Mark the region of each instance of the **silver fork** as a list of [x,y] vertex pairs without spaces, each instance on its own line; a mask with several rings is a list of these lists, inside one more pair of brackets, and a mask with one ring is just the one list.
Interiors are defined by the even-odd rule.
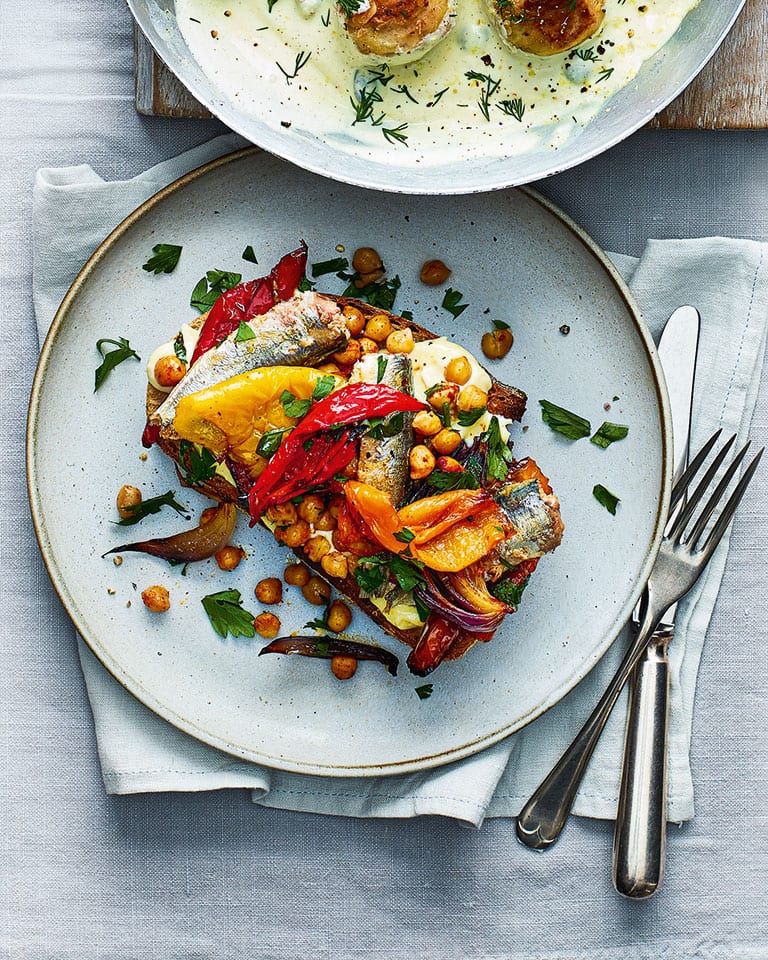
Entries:
[[[569,815],[579,786],[603,729],[623,687],[647,646],[647,642],[669,606],[685,595],[698,579],[727,528],[762,456],[762,448],[746,468],[711,529],[707,532],[708,524],[735,476],[749,446],[749,442],[736,454],[698,515],[694,515],[707,490],[714,479],[735,439],[731,438],[717,454],[692,493],[687,490],[720,437],[718,430],[692,460],[673,490],[670,506],[670,520],[646,588],[638,630],[617,671],[598,704],[581,730],[523,808],[517,819],[517,835],[521,842],[532,848],[545,849],[557,840]],[[687,495],[688,501],[675,516],[675,510]]]

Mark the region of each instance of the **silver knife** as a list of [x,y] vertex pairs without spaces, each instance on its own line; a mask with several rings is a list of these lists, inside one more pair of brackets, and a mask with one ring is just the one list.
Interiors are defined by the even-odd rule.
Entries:
[[[618,893],[634,899],[648,898],[657,890],[663,876],[666,836],[668,721],[670,674],[666,648],[673,637],[676,603],[665,614],[631,680],[620,793],[614,840],[613,879]],[[658,350],[668,389],[673,427],[673,482],[677,481],[687,465],[695,371],[700,325],[699,311],[689,305],[674,310],[664,329]]]

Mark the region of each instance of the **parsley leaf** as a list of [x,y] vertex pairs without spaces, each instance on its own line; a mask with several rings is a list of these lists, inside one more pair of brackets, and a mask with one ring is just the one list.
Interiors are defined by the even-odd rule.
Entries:
[[510,330],[510,325],[503,321],[496,319],[492,320],[493,327],[497,330]]
[[431,695],[433,691],[433,683],[428,683],[415,688],[415,691],[420,699],[423,700],[428,699]]
[[[113,369],[121,363],[130,358],[140,359],[139,355],[131,348],[127,339],[121,337],[117,340],[106,338],[99,339],[95,345],[102,358],[102,362],[95,372],[95,382],[94,393],[103,384]],[[113,344],[115,349],[104,352],[103,344]]]
[[336,379],[333,375],[329,374],[321,377],[315,385],[311,398],[312,401],[318,401],[323,399],[330,395],[334,388],[336,383]]
[[330,603],[328,603],[325,608],[321,617],[317,617],[309,621],[304,624],[305,628],[313,628],[323,630],[328,630],[328,618],[330,610]]
[[241,342],[251,340],[256,338],[256,335],[252,328],[248,323],[241,321],[235,334],[234,339],[235,342]]
[[415,539],[415,535],[411,529],[407,528],[402,528],[404,529],[393,534],[394,538],[400,542],[405,543],[409,543]]
[[460,302],[464,294],[449,287],[445,292],[441,306],[456,318],[469,306]]
[[186,365],[187,361],[187,355],[182,334],[180,332],[176,337],[174,341],[174,353],[179,360]]
[[473,474],[468,471],[449,472],[438,469],[434,469],[427,478],[427,484],[431,487],[441,492],[460,489],[479,489],[480,484]]
[[243,609],[241,595],[238,589],[229,589],[202,598],[202,604],[216,633],[225,639],[229,633],[234,637],[242,636],[251,637],[255,636],[254,615]]
[[612,443],[626,437],[629,431],[629,426],[612,423],[605,421],[591,438],[591,442],[605,449]]
[[602,484],[596,484],[593,489],[593,494],[600,504],[614,516],[616,513],[616,508],[620,500],[617,496],[608,490]]
[[158,513],[163,506],[169,506],[186,519],[190,518],[187,507],[180,504],[174,499],[174,490],[169,490],[165,494],[144,500],[122,508],[130,513],[129,517],[114,521],[119,525],[134,525],[149,515]]
[[401,281],[398,275],[388,280],[384,279],[376,281],[359,288],[355,285],[354,280],[359,279],[359,273],[352,274],[338,273],[339,278],[344,280],[351,281],[341,295],[347,297],[352,297],[363,300],[374,306],[391,311],[398,291],[401,286]]
[[521,583],[517,584],[503,578],[495,583],[489,585],[489,592],[499,600],[517,609],[521,601],[522,595],[529,581],[530,577],[526,577]]
[[546,400],[539,400],[542,411],[542,419],[552,430],[565,436],[569,439],[575,440],[589,436],[592,431],[590,422],[584,418],[566,409]]
[[508,464],[513,461],[513,455],[507,444],[502,440],[498,418],[494,416],[491,420],[488,429],[484,435],[488,445],[487,464],[487,479],[505,480],[508,470]]
[[190,305],[202,312],[210,309],[221,294],[238,285],[242,278],[241,274],[214,269],[207,271],[206,276],[200,279],[195,286],[191,295]]
[[460,410],[458,414],[458,424],[461,426],[473,426],[486,412],[486,406],[480,406],[467,411]]
[[182,250],[182,246],[162,243],[153,246],[152,251],[153,255],[143,264],[142,269],[155,275],[158,275],[162,273],[169,274],[174,270],[178,263]]
[[349,262],[347,258],[343,257],[339,257],[325,261],[312,264],[311,271],[313,278],[317,278],[330,273],[336,273],[345,270],[349,267]]
[[388,362],[387,357],[380,355],[377,360],[377,375],[376,384],[381,383],[385,374]]
[[255,451],[258,455],[268,459],[276,452],[280,445],[284,436],[290,429],[277,429],[268,431],[261,436]]
[[368,593],[373,593],[387,581],[389,573],[393,577],[403,591],[408,592],[414,589],[417,585],[425,583],[425,579],[415,562],[411,562],[395,554],[383,553],[361,558],[355,570],[354,575],[361,588]]
[[218,461],[212,452],[206,448],[186,440],[181,440],[179,450],[179,464],[185,468],[186,472],[183,478],[185,484],[193,487],[210,479],[214,476],[218,465]]
[[252,245],[247,245],[242,254],[242,259],[246,261],[251,263],[258,264],[254,249]]
[[288,390],[284,390],[279,398],[287,416],[298,418],[305,416],[311,407],[312,399],[300,399]]

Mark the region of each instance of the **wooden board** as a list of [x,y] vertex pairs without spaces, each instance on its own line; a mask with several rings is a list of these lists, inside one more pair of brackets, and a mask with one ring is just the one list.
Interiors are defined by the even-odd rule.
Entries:
[[[650,123],[650,127],[672,129],[756,129],[768,127],[768,3],[764,0],[749,0],[732,31],[712,59],[688,88]],[[196,100],[165,66],[137,28],[135,34],[136,108],[140,114],[193,118],[210,118],[211,114]]]

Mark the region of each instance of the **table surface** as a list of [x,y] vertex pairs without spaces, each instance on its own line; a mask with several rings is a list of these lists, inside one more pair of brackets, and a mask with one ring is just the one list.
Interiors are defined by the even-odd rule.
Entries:
[[[161,960],[220,957],[311,958],[535,958],[539,960],[651,958],[764,959],[768,954],[764,885],[768,870],[768,759],[765,624],[768,619],[765,548],[768,493],[759,485],[735,521],[731,555],[701,664],[691,749],[697,800],[696,819],[670,834],[666,882],[656,898],[641,904],[617,898],[610,885],[611,824],[574,820],[555,849],[537,855],[515,843],[513,822],[494,819],[475,832],[438,819],[357,821],[262,810],[242,791],[109,797],[104,793],[74,638],[39,558],[26,501],[24,457],[25,408],[37,357],[31,288],[31,202],[35,169],[88,162],[105,178],[124,178],[222,131],[216,122],[139,117],[134,110],[131,23],[126,7],[116,0],[37,0],[32,43],[24,5],[0,4],[0,35],[21,41],[7,44],[0,69],[0,176],[5,197],[0,234],[0,274],[4,291],[3,397],[0,520],[0,663],[2,854],[0,958]],[[638,254],[647,238],[723,234],[768,240],[768,132],[645,131],[593,162],[539,185],[608,248]],[[752,434],[762,444],[768,434],[768,375],[764,374]]]

